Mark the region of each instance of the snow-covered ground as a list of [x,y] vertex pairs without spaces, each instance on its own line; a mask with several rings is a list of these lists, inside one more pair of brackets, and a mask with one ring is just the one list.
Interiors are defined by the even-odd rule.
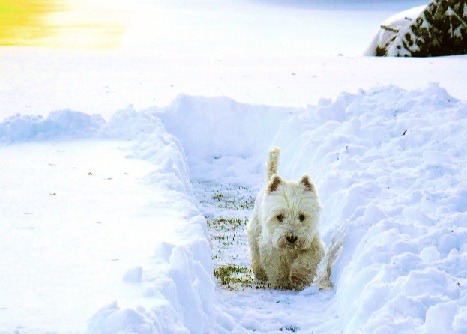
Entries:
[[[163,284],[168,291],[179,288],[170,282],[177,274],[177,261],[194,261],[193,258],[203,257],[202,265],[194,276],[199,279],[205,273],[207,279],[196,290],[208,304],[213,285],[209,278],[212,273],[209,247],[202,224],[204,217],[200,216],[192,197],[186,170],[187,166],[173,136],[166,133],[158,119],[121,111],[107,124],[97,117],[93,119],[77,112],[64,111],[52,114],[46,121],[28,118],[3,121],[0,132],[2,139],[14,143],[0,147],[3,162],[1,170],[1,204],[2,220],[0,237],[2,274],[0,281],[0,331],[39,332],[49,331],[68,332],[85,332],[87,322],[98,309],[118,298],[120,305],[129,306],[144,305],[143,295],[157,302],[151,306],[163,309],[177,305],[175,301],[158,297],[159,289],[154,288],[154,284]],[[167,323],[177,329],[177,318]],[[168,316],[178,317],[179,313],[167,311]]]
[[[88,329],[92,332],[136,331],[141,332],[203,332],[213,328],[219,332],[273,332],[315,329],[319,332],[395,332],[407,330],[462,333],[465,328],[466,240],[465,125],[466,103],[454,98],[434,84],[425,90],[409,91],[392,86],[342,95],[335,101],[325,100],[306,109],[273,108],[240,104],[226,98],[202,98],[183,96],[166,108],[142,112],[120,111],[109,121],[69,111],[56,112],[48,118],[18,116],[4,120],[1,125],[2,155],[8,163],[2,166],[2,267],[2,329],[7,331],[84,331],[84,320],[101,304],[117,300],[93,316]],[[231,214],[228,209],[199,207],[188,179],[190,168],[192,180],[257,189],[261,183],[264,158],[270,145],[282,147],[283,153],[281,171],[285,177],[295,178],[307,171],[316,182],[323,206],[321,225],[324,240],[329,244],[334,233],[343,229],[347,237],[341,257],[334,267],[335,292],[321,293],[311,289],[302,293],[249,289],[234,293],[217,288],[219,296],[214,296],[213,266],[205,217]],[[236,252],[243,254],[239,263],[245,265],[246,244],[239,242]],[[319,315],[306,317],[300,310]]]
[[423,0],[389,1],[339,1],[307,1],[245,0],[160,0],[152,2],[142,0],[132,2],[128,30],[122,41],[122,49],[117,52],[102,52],[58,50],[27,48],[1,48],[0,118],[18,113],[47,115],[50,111],[69,108],[91,114],[98,113],[108,118],[117,110],[132,104],[139,110],[154,106],[166,106],[177,96],[184,93],[205,96],[227,96],[241,102],[267,105],[304,107],[308,104],[316,104],[320,98],[336,98],[341,91],[356,92],[360,88],[366,89],[387,84],[395,84],[407,89],[422,88],[430,81],[438,82],[456,97],[461,97],[467,70],[460,59],[383,59],[358,57],[363,53],[379,30],[382,22],[399,11],[424,4]]
[[[42,50],[2,49],[0,56],[0,156],[3,162],[0,171],[0,333],[86,332],[97,333],[282,333],[286,332],[319,333],[466,333],[467,323],[467,182],[466,173],[467,57],[448,57],[436,59],[380,59],[353,56],[348,35],[331,41],[342,46],[344,56],[306,55],[308,50],[287,52],[273,44],[274,31],[258,45],[270,45],[261,53],[234,42],[235,50],[246,50],[245,54],[214,52],[210,55],[192,51],[184,55],[171,46],[160,52],[138,50],[107,54]],[[253,197],[261,187],[267,150],[275,145],[282,149],[279,173],[292,180],[307,172],[316,183],[323,209],[320,226],[325,243],[330,245],[333,235],[346,236],[342,252],[333,269],[334,290],[320,293],[314,286],[302,292],[276,291],[247,283],[230,291],[213,277],[214,268],[227,263],[243,267],[249,266],[243,226]],[[283,19],[283,13],[295,14],[299,23],[314,15],[343,19],[333,11],[352,12],[345,4],[320,4],[318,12],[298,0],[293,7],[281,7],[274,1],[251,1],[248,5],[266,10],[256,26],[264,24],[266,18]],[[165,1],[164,8],[182,22],[188,14],[199,13],[187,26],[174,24],[182,31],[209,17],[209,12],[237,8],[231,3],[197,10],[191,5],[180,11]],[[383,18],[376,18],[375,34],[381,21],[400,10],[421,4],[414,1],[383,2]],[[238,225],[226,232],[228,243],[215,223],[232,220]],[[358,5],[359,10],[373,21],[374,6]],[[307,43],[292,30],[293,39]],[[288,14],[286,24],[295,27]],[[214,40],[223,34],[215,29]]]

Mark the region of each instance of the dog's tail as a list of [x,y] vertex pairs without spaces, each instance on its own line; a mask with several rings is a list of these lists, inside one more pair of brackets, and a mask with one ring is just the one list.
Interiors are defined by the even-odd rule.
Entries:
[[278,148],[274,148],[270,150],[269,154],[269,158],[267,168],[267,180],[269,181],[272,177],[273,175],[278,173],[278,165],[280,153],[280,149]]

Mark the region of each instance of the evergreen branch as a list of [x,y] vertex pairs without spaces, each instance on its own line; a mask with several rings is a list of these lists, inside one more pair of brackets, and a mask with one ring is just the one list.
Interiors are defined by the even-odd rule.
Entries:
[[381,28],[385,30],[397,33],[399,32],[399,29],[397,29],[387,25],[381,25]]

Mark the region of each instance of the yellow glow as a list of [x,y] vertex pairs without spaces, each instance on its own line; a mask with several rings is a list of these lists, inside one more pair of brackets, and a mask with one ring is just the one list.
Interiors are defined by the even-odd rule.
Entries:
[[31,45],[33,40],[46,36],[51,33],[50,28],[45,24],[44,19],[46,13],[59,10],[53,1],[21,0],[0,0],[0,45]]
[[42,46],[64,48],[89,49],[113,49],[118,47],[126,26],[126,16],[128,15],[127,0],[0,0],[0,45],[7,46]]

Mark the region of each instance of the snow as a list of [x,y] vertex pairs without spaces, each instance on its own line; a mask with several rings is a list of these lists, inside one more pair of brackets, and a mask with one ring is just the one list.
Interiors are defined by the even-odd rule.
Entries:
[[[64,318],[62,314],[75,315],[80,308],[88,310],[90,332],[202,332],[214,326],[221,332],[251,330],[267,333],[279,328],[309,328],[319,326],[314,318],[306,320],[283,310],[281,303],[292,309],[326,310],[327,320],[321,320],[321,327],[350,333],[360,330],[367,332],[410,330],[461,332],[466,300],[465,207],[465,125],[466,103],[452,97],[435,83],[423,90],[409,91],[392,86],[352,94],[344,93],[335,101],[322,100],[320,104],[302,110],[240,104],[230,99],[181,96],[167,107],[138,112],[131,109],[119,111],[107,122],[100,118],[66,110],[53,113],[48,118],[16,116],[1,122],[2,140],[11,143],[2,147],[2,155],[11,163],[3,167],[2,211],[9,223],[2,226],[2,259],[4,270],[2,300],[8,301],[0,314],[6,330],[15,328],[17,319],[29,330],[79,330],[80,317]],[[294,179],[307,172],[315,180],[323,207],[321,226],[324,241],[329,244],[334,233],[343,227],[346,236],[343,253],[334,267],[335,293],[321,293],[311,288],[301,293],[245,290],[220,299],[223,307],[215,307],[213,267],[204,218],[196,206],[191,184],[187,183],[189,166],[194,168],[191,177],[259,186],[265,154],[270,146],[282,147],[281,175]],[[29,314],[39,314],[37,298],[50,297],[49,317],[43,322]],[[81,302],[66,310],[52,291],[60,291]],[[107,299],[118,299],[90,317],[89,311]],[[240,310],[246,305],[253,308],[246,314]],[[34,277],[35,284],[28,287],[28,277]],[[258,133],[270,133],[257,142]],[[210,163],[213,175],[205,174]],[[28,257],[17,257],[28,249]],[[81,284],[73,286],[77,275]]]
[[[0,333],[250,333],[314,332],[319,333],[465,333],[467,313],[467,247],[466,116],[467,109],[465,56],[430,59],[378,59],[362,57],[283,55],[205,56],[172,54],[158,57],[151,53],[101,55],[2,49],[0,144],[0,238]],[[242,224],[251,211],[248,205],[262,186],[267,151],[277,145],[282,151],[279,173],[288,180],[308,174],[315,182],[323,209],[320,224],[321,235],[328,246],[337,238],[343,240],[343,248],[332,269],[333,290],[325,292],[312,286],[300,292],[243,286],[230,291],[213,276],[214,267],[228,263],[246,267],[250,263]],[[223,248],[211,222],[220,217],[238,219],[240,225],[225,235],[236,239]],[[307,13],[300,4],[286,11]],[[272,4],[277,19],[282,7]]]
[[[450,313],[443,314],[446,324],[438,323],[436,332],[450,332],[453,317],[466,302],[464,285],[466,272],[462,268],[466,258],[461,249],[462,239],[466,232],[465,219],[465,149],[456,144],[464,138],[466,104],[455,100],[433,83],[428,89],[421,91],[405,91],[395,87],[371,90],[357,95],[344,94],[331,105],[311,108],[306,114],[294,116],[282,137],[280,131],[273,144],[293,153],[283,159],[290,162],[284,171],[293,178],[297,178],[308,169],[318,188],[323,205],[321,225],[327,243],[338,226],[344,225],[348,236],[344,246],[345,251],[335,268],[336,297],[347,332],[367,332],[412,330],[431,331],[429,316],[444,302],[450,301]],[[291,141],[289,129],[297,127],[307,123],[307,129]]]
[[[191,187],[186,178],[184,157],[177,147],[175,138],[167,133],[156,118],[130,111],[119,111],[107,124],[103,119],[76,112],[64,111],[52,113],[48,118],[18,116],[4,121],[0,127],[3,141],[16,143],[2,147],[2,155],[9,163],[2,167],[2,211],[7,225],[2,225],[2,302],[9,301],[1,315],[2,330],[12,330],[19,325],[38,330],[84,331],[86,322],[98,308],[118,297],[123,299],[101,313],[90,322],[90,331],[99,324],[103,330],[152,328],[158,324],[140,324],[145,318],[117,306],[131,304],[137,295],[159,296],[151,312],[162,310],[170,322],[158,326],[163,331],[166,326],[181,327],[178,311],[190,315],[189,305],[180,302],[175,310],[166,305],[177,305],[177,295],[192,294],[192,299],[200,301],[200,307],[193,316],[198,316],[199,310],[210,310],[214,282],[211,278],[210,249],[203,230],[204,218],[200,216],[189,194]],[[193,290],[189,290],[189,283],[204,276],[208,277]],[[153,252],[156,244],[165,244],[167,253]],[[43,302],[52,305],[44,317],[40,309]],[[76,302],[64,304],[59,301],[65,296]],[[17,144],[21,141],[31,141],[37,144]],[[18,276],[13,287],[10,280]],[[71,137],[75,138],[73,142],[63,141]],[[16,171],[19,178],[10,177]],[[28,284],[33,276],[35,284]],[[86,142],[75,141],[84,137]],[[128,288],[122,282],[132,284]],[[185,230],[183,235],[176,231]]]
[[361,54],[363,48],[373,36],[372,32],[378,27],[380,22],[395,13],[413,6],[427,4],[425,0],[395,1],[331,1],[327,0],[309,1],[291,0],[287,1],[273,0],[203,0],[199,1],[181,0],[159,0],[155,2],[140,1],[136,0],[135,5],[141,8],[134,15],[134,23],[124,37],[123,43],[125,48],[133,52],[139,50],[157,50],[158,54],[178,55],[182,54],[199,55],[215,54],[218,59],[226,55],[300,55],[335,55],[339,54],[352,55]]

